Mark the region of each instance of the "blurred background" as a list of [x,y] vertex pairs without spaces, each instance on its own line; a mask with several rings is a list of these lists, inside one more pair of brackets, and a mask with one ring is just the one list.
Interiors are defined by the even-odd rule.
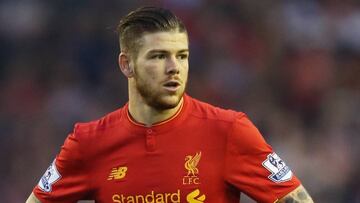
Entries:
[[[74,123],[93,120],[122,106],[127,100],[127,82],[117,66],[118,36],[114,31],[120,18],[134,8],[144,5],[156,5],[170,8],[186,23],[190,38],[190,75],[187,93],[194,97],[224,107],[246,112],[279,155],[289,164],[313,197],[316,202],[360,202],[359,146],[360,118],[360,4],[358,0],[283,0],[263,1],[241,0],[181,0],[151,1],[129,0],[76,0],[49,1],[41,0],[0,0],[0,191],[2,202],[15,203],[24,201],[59,151],[67,134],[72,131]],[[245,203],[254,202],[243,196]]]

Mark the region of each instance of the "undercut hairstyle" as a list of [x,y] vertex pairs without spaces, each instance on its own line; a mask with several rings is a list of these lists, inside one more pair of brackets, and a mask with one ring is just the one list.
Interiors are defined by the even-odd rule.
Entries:
[[181,20],[174,15],[170,10],[162,8],[154,7],[140,7],[122,18],[117,28],[119,36],[120,51],[129,53],[134,60],[141,46],[141,38],[144,34],[148,33],[152,33],[164,31],[173,31],[183,33],[187,33],[186,29],[184,25]]

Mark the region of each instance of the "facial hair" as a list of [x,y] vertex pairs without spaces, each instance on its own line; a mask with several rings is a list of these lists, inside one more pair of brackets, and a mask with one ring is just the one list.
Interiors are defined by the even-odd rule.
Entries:
[[[162,111],[174,108],[178,105],[185,91],[183,90],[178,96],[177,100],[174,102],[169,102],[165,101],[162,97],[165,93],[160,90],[153,89],[151,84],[147,81],[140,77],[137,73],[137,67],[134,67],[135,74],[134,76],[136,88],[139,93],[147,105],[148,105],[159,111]],[[175,95],[178,93],[174,93]],[[186,88],[186,83],[185,86]]]

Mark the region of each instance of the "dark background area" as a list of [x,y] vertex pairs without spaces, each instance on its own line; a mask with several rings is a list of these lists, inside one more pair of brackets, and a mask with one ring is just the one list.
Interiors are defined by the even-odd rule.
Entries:
[[[360,202],[359,170],[360,94],[360,6],[357,0],[286,0],[262,1],[240,0],[209,0],[125,1],[71,0],[53,1],[31,0],[1,0],[0,5],[0,73],[0,186],[1,202],[24,202],[58,152],[67,134],[71,132],[75,122],[84,122],[96,119],[122,106],[127,100],[127,82],[117,66],[117,58],[119,51],[117,35],[114,31],[120,18],[134,8],[144,5],[157,5],[172,9],[186,24],[190,38],[190,72],[188,92],[191,96],[222,107],[246,112],[278,154],[291,166],[293,171],[302,181],[316,202]],[[247,198],[242,202],[253,202]]]

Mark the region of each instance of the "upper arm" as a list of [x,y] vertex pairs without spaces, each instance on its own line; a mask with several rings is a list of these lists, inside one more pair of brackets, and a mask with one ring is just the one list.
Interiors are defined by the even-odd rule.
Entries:
[[225,167],[225,180],[232,185],[253,199],[259,202],[273,202],[279,199],[295,189],[301,184],[299,180],[292,172],[286,162],[281,159],[266,142],[258,130],[247,117],[242,117],[237,120],[233,127],[233,131],[229,134],[226,152]]
[[313,203],[313,201],[311,197],[306,190],[301,184],[300,186],[295,189],[276,202],[277,203]]
[[83,198],[89,194],[90,190],[90,167],[87,167],[89,163],[84,161],[84,156],[82,152],[83,140],[74,132],[67,137],[62,147],[60,152],[50,166],[49,166],[37,185],[34,187],[33,192],[39,200],[49,202],[61,201],[62,202],[75,202],[78,200]]
[[38,201],[38,199],[34,194],[33,192],[32,192],[26,201],[26,203],[41,203],[39,199]]

